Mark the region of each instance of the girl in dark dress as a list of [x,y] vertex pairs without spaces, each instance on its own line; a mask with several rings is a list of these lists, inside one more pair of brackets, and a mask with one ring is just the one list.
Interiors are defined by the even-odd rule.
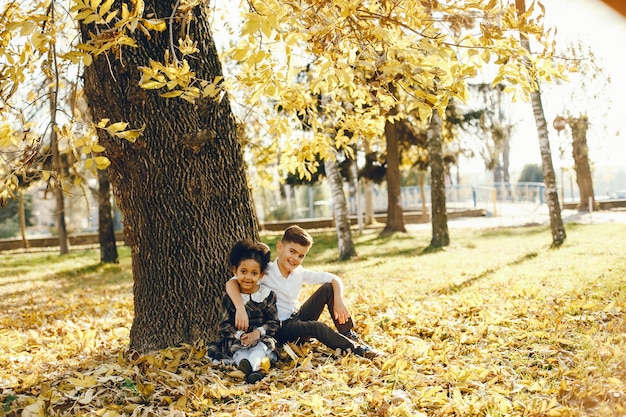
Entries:
[[270,248],[265,244],[244,240],[234,244],[229,257],[231,267],[241,289],[241,298],[249,318],[249,326],[246,332],[237,329],[235,325],[235,307],[228,295],[224,294],[222,301],[221,321],[219,326],[222,339],[218,342],[209,345],[209,356],[215,359],[231,359],[239,369],[243,371],[246,376],[246,382],[255,383],[261,380],[265,376],[260,370],[263,359],[267,358],[273,364],[278,357],[274,336],[280,325],[278,318],[275,293],[259,283],[265,272],[270,259]]

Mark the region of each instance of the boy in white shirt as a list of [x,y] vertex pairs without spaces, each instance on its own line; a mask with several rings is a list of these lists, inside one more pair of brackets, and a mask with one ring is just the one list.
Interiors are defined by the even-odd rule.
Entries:
[[[354,325],[349,312],[342,298],[343,285],[339,276],[326,272],[315,272],[303,268],[301,264],[313,243],[312,237],[301,227],[294,225],[286,229],[281,240],[277,244],[277,258],[268,267],[262,283],[276,294],[278,315],[281,326],[274,336],[281,344],[292,341],[305,340],[312,337],[332,349],[350,350],[358,355],[371,359],[381,356],[381,353],[360,342],[352,329]],[[248,318],[240,296],[240,289],[236,280],[230,279],[226,285],[226,291],[236,308],[235,324],[238,329],[245,331],[248,327]],[[321,285],[316,292],[298,308],[298,298],[303,284],[316,284]],[[337,328],[337,332],[318,320],[326,306]]]

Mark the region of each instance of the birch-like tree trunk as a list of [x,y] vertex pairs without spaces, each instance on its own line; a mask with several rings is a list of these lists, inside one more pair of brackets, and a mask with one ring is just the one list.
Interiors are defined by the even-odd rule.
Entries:
[[349,259],[357,255],[351,231],[347,202],[343,188],[343,181],[339,167],[335,158],[327,158],[324,162],[325,171],[330,186],[333,204],[333,214],[338,240],[339,258],[343,260]]
[[[533,113],[537,129],[542,163],[542,170],[545,187],[546,201],[548,206],[552,239],[552,245],[557,246],[562,244],[566,238],[566,234],[561,214],[561,209],[558,196],[556,177],[553,166],[547,125],[543,109],[540,90],[531,93],[531,98]],[[531,48],[528,38],[520,33],[520,42],[524,48],[531,52]],[[524,13],[526,9],[524,0],[516,0],[516,6],[520,15]]]
[[56,128],[56,101],[54,98],[56,94],[53,90],[50,93],[50,105],[52,125],[50,136],[53,169],[57,176],[54,185],[55,209],[57,232],[60,254],[63,255],[69,253],[69,240],[66,223],[65,215],[65,211],[64,190],[63,192],[61,173],[64,172],[62,165],[58,143],[58,138]]

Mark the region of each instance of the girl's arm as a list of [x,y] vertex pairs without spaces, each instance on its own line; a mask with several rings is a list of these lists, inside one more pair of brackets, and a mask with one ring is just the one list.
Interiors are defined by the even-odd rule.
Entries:
[[226,284],[226,292],[231,301],[234,305],[235,309],[235,319],[234,324],[237,329],[244,331],[248,331],[249,322],[247,313],[241,295],[239,284],[236,279],[229,279]]

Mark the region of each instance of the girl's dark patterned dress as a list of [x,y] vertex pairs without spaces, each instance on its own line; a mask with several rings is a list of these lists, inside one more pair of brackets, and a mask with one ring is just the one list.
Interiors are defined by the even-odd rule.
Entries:
[[[274,292],[263,286],[256,292],[251,294],[241,294],[249,320],[249,331],[259,328],[263,328],[266,334],[262,335],[259,341],[264,343],[278,356],[276,341],[273,336],[280,326],[276,305],[276,296]],[[235,307],[228,295],[224,294],[222,298],[222,305],[219,329],[220,329],[221,340],[208,344],[208,356],[214,359],[230,359],[237,350],[250,348],[252,346],[243,346],[240,341],[236,336],[239,331],[235,326]]]

